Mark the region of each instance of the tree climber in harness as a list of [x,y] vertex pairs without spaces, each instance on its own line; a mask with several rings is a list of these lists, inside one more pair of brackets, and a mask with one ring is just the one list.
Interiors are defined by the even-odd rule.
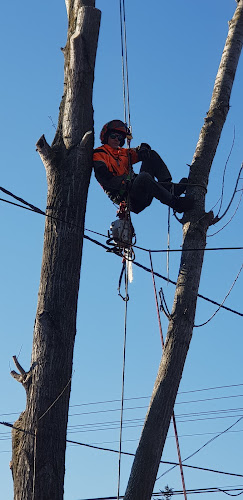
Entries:
[[[137,214],[149,206],[154,198],[158,199],[162,203],[172,208],[177,212],[181,213],[191,209],[193,205],[193,200],[189,197],[179,197],[186,191],[187,178],[182,178],[178,184],[173,184],[171,175],[166,165],[159,155],[148,144],[142,143],[138,148],[123,148],[126,137],[131,134],[128,128],[121,120],[112,120],[103,126],[100,135],[102,146],[94,150],[93,158],[95,175],[97,180],[101,185],[106,193],[113,202],[118,204],[127,199],[129,192],[130,210]],[[139,174],[135,174],[133,170],[132,165],[142,160],[142,163]]]

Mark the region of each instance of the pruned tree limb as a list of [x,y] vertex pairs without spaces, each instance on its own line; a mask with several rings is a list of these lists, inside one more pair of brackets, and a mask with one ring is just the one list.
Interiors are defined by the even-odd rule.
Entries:
[[13,356],[13,360],[14,362],[16,367],[19,371],[22,376],[26,376],[26,372],[20,364],[16,356],[16,355]]
[[11,370],[10,375],[16,380],[23,385],[26,390],[28,389],[31,379],[33,369],[34,369],[37,364],[37,362],[33,363],[29,371],[27,373],[24,369],[19,362],[16,356],[14,354],[13,359],[15,365],[20,373],[18,373],[14,370]]
[[36,149],[38,152],[45,167],[47,173],[49,173],[49,172],[53,165],[53,153],[51,148],[47,142],[44,135],[42,135],[36,144]]

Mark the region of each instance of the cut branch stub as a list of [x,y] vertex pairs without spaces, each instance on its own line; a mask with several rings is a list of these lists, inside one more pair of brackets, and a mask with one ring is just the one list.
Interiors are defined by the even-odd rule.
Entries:
[[52,165],[53,157],[53,153],[51,148],[47,142],[44,135],[42,135],[36,144],[36,149],[40,156],[47,172],[52,168],[53,164]]
[[36,366],[36,363],[33,364],[28,372],[26,372],[22,366],[20,364],[16,356],[14,354],[13,359],[14,363],[16,367],[20,373],[18,373],[14,370],[13,369],[10,373],[12,377],[23,385],[26,390],[27,390],[31,381],[32,372],[34,367]]

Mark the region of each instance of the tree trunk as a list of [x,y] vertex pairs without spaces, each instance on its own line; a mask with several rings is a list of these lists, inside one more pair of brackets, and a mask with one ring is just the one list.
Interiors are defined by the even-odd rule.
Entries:
[[[133,464],[124,500],[147,500],[151,498],[173,410],[176,397],[192,335],[199,284],[204,254],[204,250],[199,251],[195,249],[204,249],[206,244],[206,235],[209,225],[213,223],[213,212],[205,213],[205,197],[209,174],[221,133],[229,108],[229,100],[243,41],[243,0],[239,0],[233,19],[229,22],[229,31],[216,79],[209,110],[200,134],[190,170],[189,182],[195,186],[188,187],[187,192],[193,195],[195,199],[195,208],[183,218],[183,246],[181,260],[174,301],[162,358],[140,440]],[[186,252],[189,248],[196,251]]]
[[93,136],[88,134],[86,143],[82,138],[87,131],[93,132],[93,118],[92,97],[94,70],[100,19],[100,11],[95,8],[95,0],[66,0],[66,4],[69,22],[67,44],[63,50],[65,59],[64,74],[64,94],[61,103],[57,130],[52,146],[48,145],[43,135],[37,143],[37,148],[46,169],[48,187],[43,255],[40,284],[34,331],[31,368],[27,373],[16,363],[20,373],[12,372],[13,376],[22,383],[26,390],[27,398],[26,408],[14,426],[12,438],[12,467],[15,500],[61,500],[63,496],[63,489],[65,465],[66,433],[71,382],[73,351],[76,329],[76,317],[86,204],[92,166]]

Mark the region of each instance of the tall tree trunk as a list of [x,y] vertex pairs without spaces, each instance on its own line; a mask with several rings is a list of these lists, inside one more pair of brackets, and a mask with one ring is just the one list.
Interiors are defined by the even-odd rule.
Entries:
[[14,426],[12,438],[12,467],[15,500],[61,500],[63,496],[67,423],[72,371],[73,350],[76,330],[76,317],[86,204],[92,166],[93,133],[86,142],[81,140],[87,131],[93,132],[93,118],[92,97],[94,70],[100,19],[100,11],[95,8],[95,0],[66,0],[66,4],[69,23],[66,48],[63,50],[65,59],[64,74],[64,94],[61,103],[57,130],[52,146],[48,145],[43,135],[37,143],[37,148],[46,169],[48,187],[43,255],[40,284],[34,331],[31,367],[26,373],[16,361],[20,374],[12,372],[13,376],[22,383],[26,390],[27,398],[26,408]]
[[[164,350],[140,440],[133,464],[124,500],[149,500],[152,494],[173,410],[176,397],[193,331],[197,297],[204,254],[204,250],[196,250],[205,248],[207,229],[213,221],[213,212],[205,213],[205,197],[209,174],[221,133],[229,108],[229,100],[243,41],[243,0],[239,0],[235,13],[229,24],[229,31],[215,83],[209,110],[200,134],[198,142],[191,166],[189,180],[192,185],[186,190],[195,197],[195,208],[183,218],[183,246],[180,267],[173,306],[166,339]],[[186,251],[192,249],[196,251]]]

